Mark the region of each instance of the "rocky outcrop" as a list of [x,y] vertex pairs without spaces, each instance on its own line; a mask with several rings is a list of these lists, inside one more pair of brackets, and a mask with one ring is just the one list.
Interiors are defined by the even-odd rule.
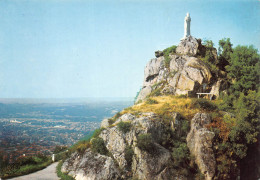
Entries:
[[205,82],[205,84],[209,84],[212,76],[210,71],[206,65],[200,60],[198,58],[192,57],[186,57],[186,62],[184,65],[183,69],[181,70],[179,78],[177,82],[176,83],[176,93],[177,95],[182,94],[186,94],[189,92],[193,93],[197,92],[202,91],[202,86]]
[[201,50],[198,48],[202,47],[201,44],[201,40],[199,39],[197,39],[191,36],[189,36],[184,39],[182,39],[176,50],[176,54],[177,53],[185,55],[195,56],[195,55],[199,54],[199,50]]
[[70,156],[70,158],[65,161],[62,166],[61,171],[68,174],[73,177],[77,180],[102,180],[100,179],[112,180],[121,179],[120,171],[119,170],[114,161],[111,157],[109,157],[91,152],[92,151],[88,150],[82,155],[78,155],[80,154],[75,152],[75,153]]
[[[141,117],[136,117],[131,114],[125,114],[117,120],[114,124],[116,124],[121,121],[126,122],[131,122],[132,126],[131,130],[129,132],[125,133],[121,132],[118,128],[117,126],[112,127],[105,130],[100,134],[100,136],[104,141],[107,148],[118,162],[120,167],[123,168],[127,165],[125,158],[125,148],[128,146],[135,146],[136,144],[137,136],[141,134],[150,133],[151,133],[152,136],[155,143],[159,143],[161,139],[160,138],[165,132],[168,127],[167,127],[162,123],[157,115],[153,113],[145,113],[138,115]],[[157,119],[157,121],[154,120]]]
[[158,50],[159,51],[155,51],[155,54],[156,58],[163,56],[165,54],[163,52]]
[[169,57],[170,59],[169,68],[165,68],[164,59],[163,57],[152,59],[147,65],[145,69],[145,76],[143,84],[143,88],[142,88],[136,101],[137,102],[144,99],[154,90],[163,87],[161,91],[162,94],[173,94],[177,95],[190,93],[193,94],[199,91],[202,91],[203,84],[210,84],[212,76],[210,71],[208,67],[202,61],[195,57],[191,57],[186,55],[170,55]]
[[[169,55],[169,63],[167,66],[165,63],[165,59],[162,53],[156,50],[156,57],[147,63],[144,72],[144,77],[143,86],[137,98],[136,102],[144,99],[153,91],[158,90],[162,94],[171,94],[175,95],[188,94],[195,94],[198,92],[210,92],[214,83],[215,83],[213,91],[214,95],[218,96],[219,92],[217,91],[219,90],[216,77],[212,78],[210,70],[204,62],[200,60],[197,56],[205,54],[205,47],[201,44],[201,40],[196,38],[189,36],[181,41],[176,50],[176,54]],[[213,49],[213,55],[217,61],[217,55],[215,49]]]
[[154,151],[156,151],[156,154],[151,154],[144,151],[142,151],[137,147],[134,148],[135,155],[133,159],[132,171],[134,177],[138,177],[138,179],[144,179],[148,180],[149,179],[153,180],[172,179],[172,177],[178,177],[171,168],[167,165],[171,163],[171,156],[170,151],[169,151],[158,144],[156,142],[154,146]]
[[162,69],[163,71],[164,67],[164,57],[158,57],[160,58],[155,58],[148,62],[148,63],[145,68],[145,73],[144,73],[145,75],[144,80],[145,78],[144,85],[145,86],[149,86],[153,85],[156,81],[158,76]]
[[213,140],[215,134],[207,129],[206,126],[207,125],[211,122],[210,116],[208,114],[202,113],[197,113],[193,118],[191,121],[191,129],[186,138],[188,147],[191,153],[191,154],[195,156],[195,161],[198,166],[200,170],[205,176],[206,180],[210,180],[213,179],[215,173],[216,163],[213,150],[212,147],[212,138]]
[[102,121],[100,126],[101,128],[105,128],[109,127],[109,119],[105,118],[106,119],[102,119],[104,120]]
[[[161,145],[162,138],[171,128],[171,124],[173,124],[175,130],[181,118],[178,113],[173,113],[173,122],[169,124],[165,124],[161,118],[156,114],[151,112],[152,113],[142,113],[137,116],[130,114],[125,114],[120,117],[110,126],[102,131],[99,137],[103,139],[106,147],[111,155],[111,157],[104,156],[87,150],[83,155],[79,155],[79,153],[75,153],[70,156],[70,158],[65,161],[62,167],[62,172],[66,172],[70,175],[77,179],[120,179],[118,178],[126,179],[129,177],[134,177],[139,179],[152,180],[161,180],[165,179],[166,180],[174,178],[179,179],[186,179],[175,172],[172,166],[173,162],[170,151]],[[148,152],[137,147],[137,139],[140,134],[149,134],[151,135],[153,142],[153,148],[152,152]],[[127,132],[122,132],[116,125],[121,122],[131,122],[131,129]],[[126,149],[127,147],[132,149],[133,153],[132,159],[132,163],[128,164],[126,157]]]
[[[64,163],[62,167],[62,171],[67,173],[77,179],[126,179],[133,178],[151,180],[186,179],[191,178],[194,174],[189,169],[184,167],[188,164],[194,164],[192,159],[191,161],[180,156],[180,164],[178,164],[178,153],[185,152],[184,156],[188,155],[188,147],[191,153],[195,158],[195,162],[207,180],[212,180],[215,174],[216,163],[212,147],[212,141],[214,137],[214,133],[205,128],[210,122],[210,116],[204,113],[197,113],[191,121],[191,130],[186,138],[187,120],[184,125],[183,117],[178,112],[167,112],[167,118],[163,113],[157,114],[150,112],[141,112],[129,110],[135,114],[128,113],[124,114],[117,118],[108,119],[104,119],[101,124],[102,130],[99,135],[99,139],[102,144],[102,148],[109,152],[106,156],[94,153],[89,149],[82,154],[76,153],[72,154]],[[136,102],[144,99],[152,93],[178,95],[185,94],[195,94],[198,92],[210,92],[217,96],[222,88],[222,81],[216,77],[212,77],[210,70],[204,62],[198,58],[205,52],[205,48],[199,39],[189,36],[183,39],[177,48],[175,53],[165,57],[162,51],[155,52],[155,58],[148,62],[144,71],[144,79],[143,86],[137,98]],[[94,140],[90,141],[91,148],[95,147]],[[144,138],[146,143],[140,143],[140,137]],[[185,165],[181,164],[181,160],[185,161]],[[185,143],[185,137],[187,142],[187,147]],[[188,173],[192,174],[191,177]]]
[[[113,123],[106,127],[107,119],[103,120],[102,124],[105,124],[106,129],[103,129],[99,137],[103,139],[105,145],[110,155],[106,156],[91,152],[90,148],[81,154],[77,153],[72,154],[64,163],[62,167],[62,172],[65,172],[72,176],[77,180],[90,179],[128,179],[132,177],[140,179],[151,180],[186,179],[188,178],[184,175],[179,173],[173,166],[174,162],[171,148],[167,149],[163,144],[163,137],[169,136],[169,132],[174,132],[177,138],[182,134],[182,117],[179,113],[173,112],[171,115],[171,120],[167,123],[157,114],[151,112],[147,113],[141,113],[134,115],[130,113],[124,114]],[[206,178],[210,180],[214,175],[216,165],[211,142],[215,134],[204,127],[211,122],[208,114],[199,113],[194,116],[191,122],[191,129],[187,137],[187,144],[191,152],[195,157],[195,161],[199,168]],[[152,139],[152,151],[140,149],[137,143],[138,137],[142,134],[150,134]],[[131,127],[125,132],[119,129],[120,128],[116,125],[121,122],[127,122],[131,124]],[[129,165],[129,155],[126,150],[130,148],[132,151],[131,162]]]

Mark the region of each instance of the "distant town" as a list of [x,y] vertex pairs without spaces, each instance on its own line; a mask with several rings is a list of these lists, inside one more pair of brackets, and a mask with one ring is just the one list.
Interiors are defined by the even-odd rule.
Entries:
[[97,103],[81,104],[22,104],[0,104],[0,153],[7,159],[11,162],[15,161],[18,157],[34,155],[40,153],[47,155],[51,155],[56,146],[70,146],[91,133],[100,126],[100,122],[104,118],[113,116],[117,112],[129,106],[132,102],[107,102],[96,104]]

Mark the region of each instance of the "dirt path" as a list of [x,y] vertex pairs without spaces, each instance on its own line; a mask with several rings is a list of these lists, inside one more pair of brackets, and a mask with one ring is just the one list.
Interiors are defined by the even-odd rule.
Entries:
[[59,179],[56,173],[56,167],[58,164],[58,162],[56,162],[52,164],[46,168],[31,174],[26,175],[14,178],[11,179],[13,180],[59,180]]

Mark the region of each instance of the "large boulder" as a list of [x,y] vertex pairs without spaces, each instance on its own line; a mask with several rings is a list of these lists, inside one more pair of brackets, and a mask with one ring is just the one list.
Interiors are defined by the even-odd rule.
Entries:
[[148,62],[145,68],[144,73],[144,80],[143,84],[144,86],[148,86],[152,84],[156,83],[156,78],[159,74],[159,73],[164,67],[164,58],[162,55],[162,57],[151,59],[152,60]]
[[211,122],[210,116],[208,114],[202,113],[197,113],[193,118],[191,121],[191,127],[190,131],[187,136],[186,141],[187,139],[187,145],[191,153],[191,154],[195,156],[195,161],[198,166],[200,170],[204,175],[206,179],[207,180],[212,180],[215,174],[216,164],[214,153],[212,147],[212,141],[214,137],[215,134],[207,129],[206,126],[207,125]]
[[61,170],[63,173],[67,173],[71,176],[75,178],[77,180],[100,180],[98,179],[114,180],[121,179],[121,175],[119,170],[113,159],[110,157],[94,153],[90,150],[88,149],[83,155],[79,155],[81,154],[75,152],[75,153],[70,156],[63,164]]
[[134,148],[135,155],[133,159],[133,163],[132,168],[133,176],[139,178],[137,179],[152,180],[161,180],[166,179],[164,180],[172,179],[174,176],[177,180],[178,178],[170,166],[167,165],[171,163],[171,155],[169,151],[163,147],[156,143],[154,145],[154,151],[157,153],[153,154],[147,153],[146,151],[142,151],[137,147]]
[[203,84],[209,84],[212,76],[210,71],[208,67],[200,60],[197,58],[193,57],[189,57],[185,56],[186,60],[182,70],[181,70],[178,82],[174,83],[176,84],[176,93],[177,95],[182,94],[186,94],[189,92],[195,93],[201,91]]

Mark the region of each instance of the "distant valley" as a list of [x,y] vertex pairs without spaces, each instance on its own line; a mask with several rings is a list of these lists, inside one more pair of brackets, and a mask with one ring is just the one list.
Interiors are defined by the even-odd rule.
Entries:
[[38,153],[51,154],[56,146],[70,146],[87,135],[100,126],[100,123],[104,118],[112,116],[119,111],[129,106],[133,103],[130,99],[83,99],[61,99],[57,100],[53,99],[0,99],[0,152],[5,158],[10,160],[10,162],[23,155],[34,155]]

